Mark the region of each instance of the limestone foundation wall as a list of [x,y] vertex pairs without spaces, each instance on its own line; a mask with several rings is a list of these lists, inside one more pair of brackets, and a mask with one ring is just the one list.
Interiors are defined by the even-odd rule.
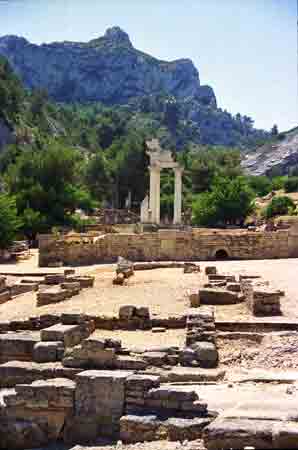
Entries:
[[270,232],[238,230],[206,230],[194,228],[188,231],[168,230],[161,230],[152,233],[130,234],[106,234],[98,237],[83,235],[78,235],[70,240],[63,236],[41,235],[39,239],[39,266],[46,266],[61,262],[66,265],[82,265],[115,262],[119,255],[134,261],[154,261],[171,260],[175,261],[210,260],[215,259],[224,252],[227,257],[235,259],[265,259],[298,257],[298,233],[294,230],[282,230]]

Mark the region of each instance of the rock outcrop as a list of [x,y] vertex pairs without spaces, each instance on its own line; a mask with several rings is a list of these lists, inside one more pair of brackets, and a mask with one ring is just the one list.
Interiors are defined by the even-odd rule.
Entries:
[[298,166],[298,127],[297,127],[286,133],[281,133],[273,143],[267,143],[257,149],[254,153],[250,153],[245,156],[242,162],[242,166],[246,172],[252,175],[269,175],[272,173],[277,173],[282,175],[290,173],[292,169]]
[[203,104],[216,106],[216,100],[213,90],[208,86],[200,86],[199,73],[190,59],[181,59],[171,62],[161,61],[134,48],[127,34],[117,26],[107,30],[104,36],[86,43],[64,42],[38,45],[32,44],[23,38],[15,36],[5,36],[0,39],[0,54],[6,57],[27,88],[46,88],[52,98],[58,101],[75,101],[79,102],[100,101],[106,104],[125,104],[132,98],[164,93],[179,98],[195,98]]

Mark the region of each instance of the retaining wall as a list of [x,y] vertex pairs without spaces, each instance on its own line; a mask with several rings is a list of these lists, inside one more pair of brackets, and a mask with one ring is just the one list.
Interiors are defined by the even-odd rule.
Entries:
[[280,230],[271,232],[238,230],[204,230],[194,228],[188,231],[168,230],[160,230],[154,233],[130,234],[107,234],[91,238],[85,235],[77,235],[76,239],[69,240],[63,237],[55,237],[51,235],[40,235],[39,240],[39,266],[47,266],[57,262],[61,262],[66,265],[82,265],[115,262],[119,255],[134,261],[163,261],[170,260],[175,261],[209,260],[216,259],[216,253],[220,250],[224,250],[229,258],[238,259],[265,259],[298,257],[298,233],[294,230]]

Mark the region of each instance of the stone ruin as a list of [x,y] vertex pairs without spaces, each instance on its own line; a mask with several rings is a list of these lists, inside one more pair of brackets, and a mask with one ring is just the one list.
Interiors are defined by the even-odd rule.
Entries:
[[[100,317],[77,314],[46,315],[26,320],[0,323],[0,389],[0,443],[0,450],[8,450],[44,447],[53,442],[59,442],[69,445],[90,443],[102,438],[127,444],[160,440],[183,442],[196,441],[209,450],[251,447],[257,449],[276,449],[297,448],[297,398],[288,394],[284,401],[285,411],[278,405],[275,410],[253,410],[247,401],[239,400],[225,411],[214,408],[214,397],[235,395],[243,382],[229,381],[230,374],[220,367],[220,326],[215,317],[215,306],[221,305],[245,304],[251,315],[270,316],[280,313],[280,299],[284,293],[273,289],[257,275],[242,275],[237,279],[234,275],[218,273],[216,266],[206,266],[204,276],[198,265],[179,263],[131,263],[120,259],[116,275],[127,274],[127,279],[139,270],[151,270],[158,267],[180,267],[187,277],[190,272],[196,277],[204,277],[204,286],[189,294],[190,307],[183,316],[163,318],[154,316],[148,308],[132,304],[120,306],[117,318]],[[181,345],[160,345],[141,349],[136,346],[126,348],[118,338],[102,337],[99,330],[149,330],[161,333],[170,328],[185,329],[185,339]],[[71,269],[63,273],[46,276],[38,286],[37,295],[56,289],[52,301],[61,301],[56,292],[67,291],[69,296],[93,285],[95,278],[79,276]],[[274,377],[271,373],[259,377],[262,383]],[[0,279],[3,292],[7,291],[6,280]],[[298,375],[292,374],[294,383],[298,383]],[[217,386],[225,389],[216,393]]]

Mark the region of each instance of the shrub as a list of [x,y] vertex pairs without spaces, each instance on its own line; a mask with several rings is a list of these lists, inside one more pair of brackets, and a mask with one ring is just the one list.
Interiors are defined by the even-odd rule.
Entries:
[[298,190],[298,176],[294,176],[296,177],[290,177],[286,180],[284,184],[284,188],[286,192],[297,192]]
[[281,196],[277,197],[273,197],[273,198],[265,210],[264,214],[267,219],[277,216],[282,215],[292,214],[295,208],[295,204],[292,199],[286,196]]

